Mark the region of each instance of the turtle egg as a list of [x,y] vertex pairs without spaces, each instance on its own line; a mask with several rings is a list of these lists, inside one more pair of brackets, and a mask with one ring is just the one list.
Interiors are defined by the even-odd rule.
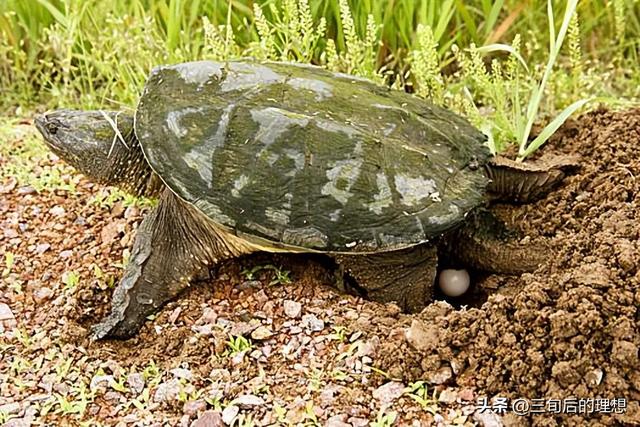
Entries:
[[459,270],[451,269],[445,269],[440,272],[438,283],[440,288],[445,295],[452,297],[456,297],[462,295],[468,290],[470,283],[470,277],[468,272],[464,269]]

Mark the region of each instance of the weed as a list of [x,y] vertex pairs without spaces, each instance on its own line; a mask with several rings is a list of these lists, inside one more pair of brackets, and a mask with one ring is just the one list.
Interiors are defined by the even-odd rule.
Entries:
[[335,325],[333,327],[332,325],[333,332],[326,337],[331,340],[335,340],[340,342],[344,342],[346,339],[346,335],[348,334],[348,330],[345,326]]
[[229,335],[229,340],[225,343],[227,348],[223,355],[224,357],[228,356],[232,356],[239,353],[247,351],[253,348],[253,345],[250,339],[248,339],[242,336],[237,336]]
[[250,414],[239,414],[235,419],[234,424],[238,427],[252,427],[255,425],[255,421],[252,415]]
[[370,427],[388,427],[392,426],[395,421],[397,417],[397,412],[393,411],[387,412],[382,408],[378,413],[375,420],[371,422]]
[[162,376],[159,369],[155,363],[152,359],[144,369],[142,373],[145,381],[150,387],[154,387],[158,385],[162,380]]
[[144,197],[139,197],[135,196],[117,188],[108,188],[96,194],[90,202],[104,208],[112,208],[116,203],[121,202],[123,207],[128,208],[126,207],[135,206],[141,208],[151,208],[157,205],[157,200]]
[[80,277],[78,273],[74,271],[67,271],[62,274],[61,280],[64,285],[65,285],[64,289],[66,290],[70,290],[75,288],[79,283]]
[[321,389],[324,378],[324,374],[325,374],[323,369],[316,368],[312,368],[307,375],[309,385],[309,389],[313,391],[317,391]]
[[289,424],[287,417],[287,410],[276,402],[274,402],[273,406],[273,410],[277,419],[275,420],[282,424]]
[[313,406],[313,401],[308,401],[305,406],[305,412],[304,425],[306,426],[310,426],[319,427],[322,425],[319,421],[315,413]]
[[114,378],[109,382],[109,386],[116,391],[123,393],[127,393],[128,389],[125,385],[126,379],[125,377],[120,377],[117,382]]
[[269,283],[269,287],[278,284],[290,284],[291,280],[289,276],[290,272],[281,268],[283,267],[277,267],[268,263],[267,265],[263,265],[255,266],[250,269],[245,269],[241,272],[247,280],[257,280],[257,273],[261,271],[272,271],[274,275],[273,279]]
[[428,26],[418,25],[416,37],[418,38],[417,49],[412,51],[410,56],[411,72],[418,85],[416,92],[420,96],[431,99],[431,101],[437,104],[443,104],[445,88],[443,79],[440,68],[440,58],[437,51],[438,45],[437,41],[434,36],[432,29]]
[[435,388],[431,396],[429,396],[427,384],[423,381],[416,381],[418,382],[410,383],[405,390],[405,394],[418,403],[422,408],[424,410],[431,413],[432,415],[436,415],[438,407]]
[[5,268],[4,268],[2,273],[2,277],[6,277],[10,274],[15,262],[15,255],[11,252],[6,250],[5,255]]

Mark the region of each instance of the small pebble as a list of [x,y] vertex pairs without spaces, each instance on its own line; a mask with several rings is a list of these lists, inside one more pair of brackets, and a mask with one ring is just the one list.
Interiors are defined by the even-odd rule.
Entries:
[[60,251],[59,257],[63,259],[67,259],[73,256],[73,251],[71,250],[65,250],[61,252]]
[[283,303],[284,312],[287,317],[292,318],[297,318],[300,316],[302,307],[300,302],[289,300],[285,300]]
[[59,206],[53,206],[49,211],[50,214],[57,217],[61,217],[65,215],[65,210],[63,207]]
[[183,413],[191,417],[195,417],[199,412],[206,410],[207,404],[204,400],[198,399],[199,400],[185,402],[183,409]]
[[257,328],[251,333],[251,338],[255,340],[266,340],[270,338],[274,335],[273,331],[269,328],[265,326],[261,326]]
[[143,374],[139,373],[130,373],[127,377],[127,384],[129,388],[133,391],[138,394],[143,391],[145,386],[145,382]]
[[214,411],[208,410],[210,411],[206,411],[199,416],[198,419],[193,422],[190,427],[222,427],[225,425],[223,419],[219,411]]
[[382,405],[386,405],[391,403],[400,397],[404,393],[406,386],[402,383],[394,381],[390,381],[374,390],[372,395],[376,400],[380,401]]
[[304,326],[308,329],[313,332],[318,332],[323,330],[325,326],[324,322],[320,319],[318,319],[316,315],[312,314],[307,314],[302,317],[302,322]]
[[237,405],[244,408],[263,405],[266,402],[261,398],[254,395],[242,395],[238,397],[232,401]]
[[234,420],[238,414],[240,410],[238,406],[234,405],[230,405],[225,408],[224,409],[222,413],[222,418],[223,422],[227,425],[231,425]]

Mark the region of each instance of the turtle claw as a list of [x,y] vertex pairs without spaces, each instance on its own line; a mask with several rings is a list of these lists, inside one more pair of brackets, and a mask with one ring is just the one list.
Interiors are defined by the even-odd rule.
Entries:
[[579,156],[552,156],[546,155],[537,160],[524,163],[518,162],[502,157],[496,157],[486,165],[487,174],[491,181],[487,190],[492,194],[494,199],[498,200],[524,203],[536,200],[544,196],[563,179],[570,170],[576,168],[579,164]]

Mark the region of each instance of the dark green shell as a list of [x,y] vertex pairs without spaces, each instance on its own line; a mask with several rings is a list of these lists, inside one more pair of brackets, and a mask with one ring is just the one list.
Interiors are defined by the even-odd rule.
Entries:
[[482,166],[489,157],[484,135],[456,114],[407,94],[386,88],[356,77],[333,73],[318,67],[281,63],[235,62],[221,63],[204,61],[157,68],[150,75],[136,113],[136,132],[151,167],[175,193],[198,208],[214,221],[244,237],[258,236],[274,244],[321,251],[364,252],[398,249],[427,241],[458,224],[470,210],[482,202],[487,182]]

